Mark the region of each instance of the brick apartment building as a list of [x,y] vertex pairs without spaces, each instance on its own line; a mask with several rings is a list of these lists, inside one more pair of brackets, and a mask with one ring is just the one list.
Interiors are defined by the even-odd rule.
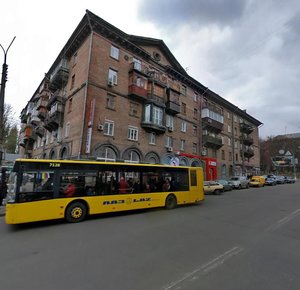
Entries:
[[166,163],[174,162],[183,165],[202,166],[208,180],[244,173],[258,173],[260,161],[258,129],[262,123],[209,89],[188,75],[172,54],[163,41],[151,38],[128,35],[87,10],[83,18],[43,79],[21,114],[22,129],[20,135],[21,155],[27,158],[61,159],[123,160],[129,162]]

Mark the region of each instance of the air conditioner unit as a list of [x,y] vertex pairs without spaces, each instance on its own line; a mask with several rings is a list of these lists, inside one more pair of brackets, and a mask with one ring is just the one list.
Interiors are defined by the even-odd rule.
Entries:
[[168,127],[168,131],[171,132],[175,131],[174,130],[173,127]]
[[108,86],[112,87],[114,84],[113,85],[113,80],[108,80]]
[[103,131],[104,129],[104,125],[100,124],[98,124],[97,128],[99,131]]
[[167,147],[167,151],[170,152],[174,151],[173,150],[173,147]]

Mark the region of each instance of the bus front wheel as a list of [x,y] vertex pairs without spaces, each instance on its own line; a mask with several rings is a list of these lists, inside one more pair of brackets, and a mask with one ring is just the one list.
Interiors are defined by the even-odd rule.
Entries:
[[85,205],[83,203],[79,202],[74,202],[67,207],[65,217],[67,221],[67,222],[74,223],[84,220],[87,214],[87,209]]
[[165,205],[166,209],[174,209],[176,207],[177,203],[176,197],[172,194],[170,195],[168,195],[168,197],[166,199]]

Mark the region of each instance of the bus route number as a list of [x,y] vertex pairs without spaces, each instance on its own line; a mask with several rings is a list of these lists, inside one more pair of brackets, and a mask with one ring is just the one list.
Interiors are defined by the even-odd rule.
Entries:
[[50,167],[52,168],[56,168],[60,167],[61,164],[59,163],[50,163]]

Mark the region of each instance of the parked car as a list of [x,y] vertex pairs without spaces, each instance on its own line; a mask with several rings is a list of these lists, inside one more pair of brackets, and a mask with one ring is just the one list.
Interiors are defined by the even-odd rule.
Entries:
[[233,184],[235,189],[248,188],[249,186],[249,179],[248,181],[247,177],[243,176],[235,176],[236,177],[232,177],[230,180]]
[[205,194],[222,194],[220,193],[224,192],[224,186],[221,184],[215,181],[204,181],[204,190]]
[[285,182],[288,183],[295,183],[295,178],[290,176],[285,176]]
[[223,185],[224,189],[224,191],[231,191],[234,187],[233,183],[230,181],[228,181],[224,179],[219,179],[221,180],[217,180],[217,182]]
[[278,184],[284,184],[285,183],[285,179],[284,176],[276,176],[277,185]]
[[266,177],[265,180],[265,185],[273,186],[278,184],[277,183],[277,182],[275,178],[273,177]]
[[263,187],[265,184],[265,178],[262,176],[252,176],[249,183],[249,186],[256,187]]

